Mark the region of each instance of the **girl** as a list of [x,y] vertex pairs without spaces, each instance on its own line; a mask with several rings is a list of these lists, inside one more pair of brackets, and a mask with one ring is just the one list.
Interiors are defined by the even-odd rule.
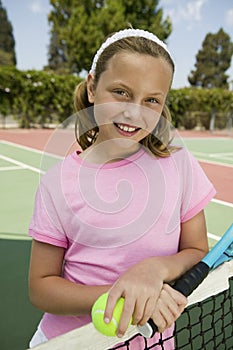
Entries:
[[[169,129],[170,115],[165,103],[173,79],[174,65],[165,44],[151,33],[142,30],[126,29],[111,36],[103,43],[96,55],[86,81],[80,84],[75,90],[75,104],[77,111],[77,137],[83,151],[71,154],[50,170],[42,179],[37,193],[34,212],[30,225],[30,234],[33,238],[29,279],[30,297],[33,304],[46,312],[30,345],[32,346],[81,326],[91,321],[90,313],[93,304],[100,295],[108,290],[109,294],[105,315],[105,323],[110,322],[116,301],[122,296],[126,299],[117,333],[119,337],[123,336],[132,315],[134,324],[143,325],[151,317],[158,326],[159,332],[169,336],[173,330],[172,324],[183,312],[187,299],[168,285],[200,260],[208,250],[205,219],[203,209],[215,194],[215,190],[196,161],[187,150],[172,146],[169,140]],[[143,348],[143,339],[138,337],[131,346],[134,350]],[[163,345],[165,349],[174,349],[172,340]],[[155,342],[158,334],[150,341]]]

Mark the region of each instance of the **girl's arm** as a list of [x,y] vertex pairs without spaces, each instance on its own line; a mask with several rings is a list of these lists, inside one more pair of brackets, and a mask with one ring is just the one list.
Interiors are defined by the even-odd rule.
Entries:
[[105,316],[106,320],[110,320],[117,299],[122,296],[125,298],[125,305],[118,329],[118,336],[124,335],[131,316],[133,315],[134,324],[138,324],[143,325],[149,318],[153,318],[158,327],[160,332],[171,325],[179,316],[183,310],[187,300],[185,297],[164,283],[170,283],[178,278],[199,261],[201,260],[208,251],[208,245],[206,227],[204,212],[202,211],[194,217],[186,222],[181,224],[181,232],[179,253],[169,256],[148,258],[135,265],[124,273],[116,282],[110,290]]
[[33,240],[32,245],[31,258],[29,276],[29,288],[30,300],[34,306],[44,311],[55,314],[73,315],[90,314],[92,305],[99,296],[108,290],[111,286],[88,286],[77,284],[67,280],[62,277],[61,278],[64,254],[64,249],[62,248]]

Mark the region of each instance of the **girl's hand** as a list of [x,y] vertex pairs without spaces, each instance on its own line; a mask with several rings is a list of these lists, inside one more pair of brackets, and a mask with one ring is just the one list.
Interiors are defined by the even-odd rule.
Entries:
[[120,338],[126,331],[131,318],[133,316],[133,324],[143,324],[156,312],[156,304],[163,287],[163,283],[162,270],[160,264],[155,264],[152,259],[146,259],[127,270],[116,282],[109,291],[109,295],[104,317],[107,324],[111,320],[114,308],[117,301],[120,297],[124,297],[125,299],[124,307],[117,331],[117,334]]
[[156,304],[155,307],[152,318],[154,322],[157,326],[160,333],[162,333],[166,329],[172,326],[172,325],[181,314],[184,310],[184,309],[187,304],[187,298],[167,284],[164,284]]

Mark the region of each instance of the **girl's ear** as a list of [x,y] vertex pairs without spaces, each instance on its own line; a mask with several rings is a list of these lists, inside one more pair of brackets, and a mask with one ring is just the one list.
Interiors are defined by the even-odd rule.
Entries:
[[88,74],[87,81],[87,91],[88,99],[90,103],[94,103],[95,90],[94,79],[93,75],[92,74]]

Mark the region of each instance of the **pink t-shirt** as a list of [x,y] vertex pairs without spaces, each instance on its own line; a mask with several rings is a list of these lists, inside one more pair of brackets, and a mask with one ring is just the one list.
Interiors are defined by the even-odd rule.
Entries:
[[[133,265],[142,260],[149,257],[171,255],[177,253],[179,245],[180,231],[180,224],[190,219],[203,209],[215,194],[215,190],[198,163],[185,148],[172,153],[170,157],[164,158],[153,158],[142,147],[139,151],[126,159],[106,164],[95,164],[86,162],[75,152],[49,170],[42,179],[36,196],[34,213],[30,225],[29,234],[36,240],[65,248],[64,267],[64,278],[74,282],[89,285],[101,285],[114,283],[121,274]],[[91,322],[91,316],[61,316],[45,313],[42,320],[41,328],[45,335],[49,339]],[[133,348],[137,350],[136,343]]]

